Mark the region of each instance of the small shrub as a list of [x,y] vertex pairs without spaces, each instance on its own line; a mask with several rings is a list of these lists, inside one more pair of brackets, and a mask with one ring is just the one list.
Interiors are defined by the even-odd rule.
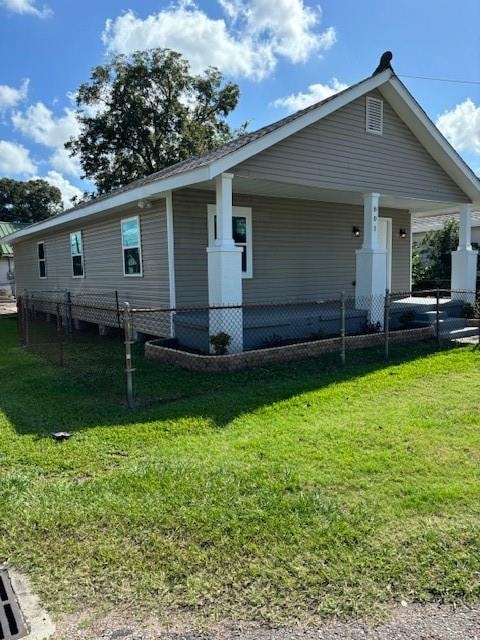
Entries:
[[376,322],[374,323],[369,321],[365,321],[367,322],[362,323],[360,333],[363,334],[373,334],[380,333],[382,328],[380,322]]
[[407,329],[411,327],[415,319],[415,312],[411,309],[409,309],[404,312],[399,318],[399,323],[401,328],[403,329]]
[[480,298],[478,298],[474,304],[466,303],[463,308],[463,312],[462,313],[463,317],[471,319],[480,319]]
[[228,347],[231,342],[231,336],[225,332],[221,332],[217,334],[210,337],[210,343],[213,347],[216,355],[224,355],[228,353]]

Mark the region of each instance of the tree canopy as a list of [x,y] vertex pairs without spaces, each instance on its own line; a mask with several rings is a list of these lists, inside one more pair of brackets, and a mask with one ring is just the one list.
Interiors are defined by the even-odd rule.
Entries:
[[452,219],[445,223],[442,229],[428,232],[417,246],[413,249],[412,269],[413,271],[412,276],[415,287],[429,286],[444,281],[449,281],[451,276],[451,252],[457,249],[459,235],[458,230],[459,228],[458,221]]
[[239,86],[230,82],[224,83],[222,74],[215,68],[209,68],[201,75],[191,75],[189,64],[178,52],[158,48],[134,53],[130,56],[117,55],[107,64],[93,68],[90,80],[79,87],[77,94],[77,117],[81,127],[79,135],[65,144],[71,155],[79,158],[85,177],[95,182],[99,193],[104,193],[193,156],[210,150],[232,138],[232,131],[224,118],[236,107],[239,97]]
[[8,178],[0,178],[0,220],[4,221],[22,223],[33,223],[47,218],[60,212],[63,208],[60,189],[41,179],[36,179],[25,181],[19,181]]

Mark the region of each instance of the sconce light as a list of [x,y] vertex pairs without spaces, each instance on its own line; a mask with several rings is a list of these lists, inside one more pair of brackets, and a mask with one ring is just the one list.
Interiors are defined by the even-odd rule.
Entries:
[[352,232],[355,238],[360,236],[360,228],[357,226],[353,226],[352,228]]
[[399,230],[399,237],[403,239],[405,239],[407,236],[406,230],[402,228],[402,229]]

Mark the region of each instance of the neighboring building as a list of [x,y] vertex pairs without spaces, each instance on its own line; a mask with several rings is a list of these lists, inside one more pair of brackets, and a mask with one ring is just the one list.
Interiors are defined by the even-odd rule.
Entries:
[[[429,231],[436,231],[442,229],[445,223],[453,219],[458,220],[458,214],[453,213],[441,215],[419,218],[414,218],[412,222],[412,240],[413,246],[418,245]],[[471,227],[471,243],[473,248],[478,250],[480,246],[480,211],[472,212]]]
[[12,234],[16,231],[26,227],[27,225],[0,221],[0,298],[2,295],[15,296],[14,262],[13,255],[13,248],[9,243],[3,242],[3,238]]
[[[411,215],[435,215],[448,209],[461,210],[461,242],[453,260],[453,289],[471,290],[477,255],[469,246],[471,206],[480,204],[480,182],[389,68],[333,96],[255,132],[243,136],[207,154],[185,161],[14,234],[8,239],[14,246],[19,290],[68,289],[73,295],[86,291],[118,290],[121,301],[127,299],[135,305],[166,308],[236,305],[227,311],[211,310],[188,319],[203,337],[224,332],[232,334],[231,351],[247,347],[248,310],[240,305],[297,302],[305,316],[319,314],[307,306],[320,299],[338,297],[342,291],[356,299],[355,307],[371,320],[382,320],[377,302],[388,290],[407,293],[411,287]],[[172,314],[169,321],[149,326],[148,333],[167,336],[177,334],[186,315]],[[283,308],[281,321],[275,310],[264,316],[270,333],[288,335],[288,312]],[[297,316],[299,307],[290,307],[289,313]]]

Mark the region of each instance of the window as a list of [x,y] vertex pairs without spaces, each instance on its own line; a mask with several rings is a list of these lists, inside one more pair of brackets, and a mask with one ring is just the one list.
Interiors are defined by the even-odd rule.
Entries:
[[124,276],[142,276],[142,261],[141,244],[140,223],[139,216],[121,220],[121,229],[122,243]]
[[379,135],[383,135],[383,100],[366,96],[366,132],[373,133]]
[[74,278],[83,278],[84,274],[83,245],[82,234],[81,230],[70,234],[70,245],[72,264],[72,273]]
[[[233,207],[232,226],[232,235],[235,245],[242,248],[242,278],[253,278],[252,227],[252,212],[250,208],[242,207]],[[209,245],[213,245],[217,237],[217,224],[216,209],[215,205],[208,205],[209,229]]]
[[43,241],[37,243],[37,249],[38,265],[39,277],[44,280],[47,276],[46,269],[46,259],[45,244]]

